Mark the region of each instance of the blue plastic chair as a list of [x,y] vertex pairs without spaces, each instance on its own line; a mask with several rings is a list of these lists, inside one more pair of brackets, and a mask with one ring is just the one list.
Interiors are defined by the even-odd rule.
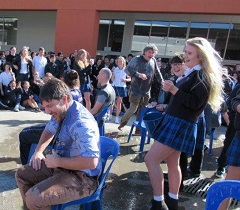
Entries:
[[146,113],[144,117],[143,116],[143,121],[147,130],[148,134],[148,143],[150,143],[150,137],[151,139],[153,135],[156,128],[162,117],[162,112],[161,112],[157,110],[153,112],[151,111]]
[[234,180],[223,180],[225,181],[220,181],[215,183],[211,185],[207,192],[207,194],[205,210],[217,210],[222,201],[226,199],[227,198],[234,198],[238,200],[240,200],[240,181]]
[[[73,205],[80,204],[78,205],[83,205],[84,209],[85,210],[91,210],[92,203],[97,210],[102,210],[102,197],[103,191],[106,187],[106,180],[113,163],[118,155],[120,147],[117,141],[113,139],[103,136],[101,136],[100,139],[101,158],[100,160],[102,164],[102,171],[99,177],[99,185],[96,191],[90,196],[74,201],[73,201],[63,204],[56,205],[52,206],[52,210],[62,210],[68,206]],[[111,155],[112,157],[111,161],[105,171],[106,162]]]
[[[139,119],[138,121],[134,121],[132,125],[128,136],[128,141],[126,142],[129,142],[131,138],[134,126],[135,127],[140,128],[141,132],[141,136],[140,147],[139,151],[142,152],[143,152],[145,141],[147,133],[147,130],[145,125],[143,121],[143,117],[148,113],[156,112],[160,112],[154,108],[143,108],[140,110],[140,114]],[[150,143],[150,136],[148,136],[148,140],[147,143]]]
[[110,111],[110,106],[106,106],[108,107],[103,108],[98,115],[97,114],[96,120],[98,124],[100,136],[104,136],[105,134],[105,120],[103,119],[106,114],[106,113]]

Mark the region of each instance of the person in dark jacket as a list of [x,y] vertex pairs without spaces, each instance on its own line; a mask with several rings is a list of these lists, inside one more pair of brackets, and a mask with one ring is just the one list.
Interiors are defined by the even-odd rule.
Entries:
[[216,173],[216,176],[220,178],[222,178],[226,172],[226,168],[227,164],[226,165],[227,154],[226,154],[228,149],[232,142],[232,141],[234,138],[236,131],[234,124],[234,121],[236,113],[235,110],[232,109],[231,103],[232,99],[236,97],[237,93],[240,89],[240,84],[238,84],[233,90],[230,96],[227,101],[227,104],[229,112],[228,113],[230,122],[227,128],[225,135],[224,144],[220,154],[217,160],[218,166]]
[[16,81],[15,80],[11,80],[5,92],[6,97],[5,102],[5,104],[9,107],[14,107],[14,109],[12,109],[16,112],[19,112],[19,110],[23,110],[26,108],[20,105],[22,93],[22,90],[20,84],[16,85]]
[[97,87],[98,81],[97,77],[101,69],[104,67],[103,62],[101,59],[97,59],[97,60],[93,66],[92,67],[92,74],[90,76],[92,84],[94,88],[94,89],[98,89],[98,85]]
[[63,52],[59,52],[58,51],[57,56],[55,63],[58,65],[60,73],[60,77],[63,75],[64,71],[64,64],[65,66],[64,56]]
[[[18,55],[17,53],[16,55],[16,47],[12,46],[9,51],[10,53],[6,55],[6,62],[10,62],[12,65],[14,60]],[[13,71],[16,75],[16,71],[13,67]]]
[[41,110],[39,108],[37,103],[34,99],[34,94],[32,90],[30,89],[30,85],[28,81],[24,81],[23,83],[22,94],[21,100],[21,104],[26,107],[30,107],[34,110],[32,111],[41,112]]
[[62,76],[59,66],[56,63],[56,58],[55,54],[51,54],[49,60],[50,58],[50,62],[45,66],[45,70],[44,73],[46,74],[47,72],[51,73],[54,77],[59,78]]

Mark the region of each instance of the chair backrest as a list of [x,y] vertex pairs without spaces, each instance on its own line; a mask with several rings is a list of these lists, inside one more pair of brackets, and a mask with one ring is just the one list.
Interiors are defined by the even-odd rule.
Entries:
[[234,198],[238,200],[240,200],[240,181],[234,180],[224,180],[215,183],[211,185],[207,192],[207,194],[205,210],[217,210],[221,202],[227,198]]
[[158,125],[161,121],[163,115],[162,114],[160,111],[157,110],[153,112],[147,112],[143,118],[143,121],[148,132],[148,136],[151,138],[153,137],[154,133],[156,130]]
[[145,107],[141,109],[140,112],[140,113],[138,121],[138,126],[141,127],[142,127],[143,117],[144,117],[146,113],[150,108]]
[[103,108],[98,114],[96,118],[96,120],[98,124],[103,122],[102,121],[102,120],[106,113],[110,110],[110,106],[106,106],[108,107]]
[[138,126],[143,127],[143,119],[145,115],[149,113],[158,112],[159,114],[159,111],[155,108],[149,108],[145,107],[140,110],[140,114],[138,122]]
[[[101,183],[101,179],[104,183],[107,177],[111,167],[114,161],[118,155],[120,148],[120,147],[117,141],[111,138],[103,136],[100,136],[100,146],[101,156],[102,170],[102,174],[101,172],[100,177],[99,179]],[[112,159],[107,169],[105,170],[106,163],[108,159],[111,155],[112,157]]]

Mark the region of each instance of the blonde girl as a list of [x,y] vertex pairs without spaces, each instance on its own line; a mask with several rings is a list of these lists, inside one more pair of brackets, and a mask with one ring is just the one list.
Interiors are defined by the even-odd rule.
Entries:
[[[153,136],[155,140],[149,151],[145,157],[145,162],[148,169],[150,179],[153,189],[154,195],[152,201],[152,206],[151,210],[167,209],[176,210],[178,209],[178,196],[181,179],[181,173],[179,165],[179,161],[180,153],[183,152],[192,155],[196,144],[197,122],[198,118],[208,103],[209,103],[214,111],[219,110],[223,100],[223,89],[221,58],[218,53],[214,50],[209,42],[203,38],[196,37],[192,39],[187,40],[183,55],[185,64],[188,68],[185,70],[183,79],[174,85],[172,81],[166,80],[162,82],[162,89],[167,92],[170,92],[172,95],[168,106],[163,117],[156,128],[156,131]],[[160,164],[165,159],[168,167],[169,193],[164,200],[163,173]]]
[[116,94],[116,114],[115,123],[118,124],[120,123],[119,115],[120,115],[121,108],[122,98],[127,96],[126,82],[128,82],[131,80],[129,76],[128,77],[124,70],[126,66],[126,60],[124,59],[125,58],[121,56],[117,58],[117,66],[113,71],[112,79],[113,83],[112,84]]
[[91,104],[90,97],[91,91],[90,76],[92,72],[92,67],[90,63],[89,64],[88,53],[86,50],[82,49],[80,49],[77,54],[76,57],[76,59],[73,65],[73,69],[77,71],[79,75],[80,83],[80,89],[84,97],[86,107],[89,111],[91,108]]

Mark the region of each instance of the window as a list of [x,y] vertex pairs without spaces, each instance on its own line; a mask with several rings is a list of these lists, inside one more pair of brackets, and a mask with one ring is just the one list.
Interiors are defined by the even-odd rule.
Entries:
[[213,47],[217,51],[218,51],[222,58],[223,56],[224,58],[224,51],[226,46],[228,33],[229,29],[231,25],[232,24],[224,23],[210,23],[210,27],[208,39],[211,43]]
[[110,51],[121,52],[122,47],[123,35],[124,30],[125,20],[120,20],[109,19],[105,20],[100,20],[99,31],[98,41],[98,45],[97,49],[101,51]]
[[17,25],[18,19],[16,18],[10,18],[0,17],[0,45],[16,45],[17,37]]
[[165,52],[167,41],[168,34],[170,22],[168,21],[152,21],[152,24],[150,38],[150,43],[154,43],[157,47],[160,54],[165,54]]
[[168,21],[155,21],[141,20],[137,20],[136,22],[135,20],[133,39],[131,51],[134,53],[139,52],[137,53],[141,53],[146,44],[152,43],[156,45],[160,53],[164,55],[167,41],[169,26],[170,22]]
[[134,26],[133,38],[131,51],[134,53],[141,53],[146,44],[149,43],[149,38],[151,25],[151,21],[145,20],[136,20]]
[[208,34],[208,31],[210,23],[202,22],[191,22],[190,27],[190,29],[189,38],[200,37],[207,38]]
[[169,34],[167,43],[166,54],[168,56],[174,56],[175,53],[183,52],[184,46],[185,46],[187,30],[188,28],[188,22],[172,22],[170,23],[170,27]]
[[230,28],[231,28],[228,41],[225,57],[226,60],[239,60],[240,58],[240,24],[231,24]]

